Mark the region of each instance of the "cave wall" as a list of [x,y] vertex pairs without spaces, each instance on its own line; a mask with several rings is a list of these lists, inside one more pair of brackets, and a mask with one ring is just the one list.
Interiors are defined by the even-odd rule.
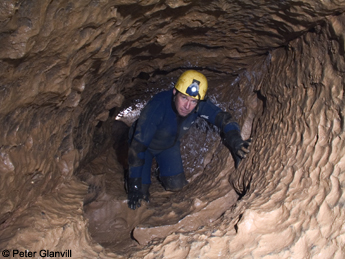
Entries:
[[[344,116],[344,45],[343,40],[344,28],[340,25],[344,24],[344,15],[327,19],[327,23],[291,42],[286,47],[272,52],[271,64],[266,78],[261,86],[257,88],[262,96],[265,108],[256,125],[254,134],[259,142],[256,142],[251,166],[245,167],[246,173],[253,174],[251,193],[244,201],[249,210],[245,210],[238,225],[238,234],[230,244],[230,249],[236,258],[245,258],[251,255],[255,258],[275,256],[279,258],[344,258],[344,196],[343,192],[344,178]],[[245,236],[245,252],[240,248]]]
[[[227,212],[221,220],[210,228],[189,234],[172,234],[150,252],[146,250],[149,254],[148,258],[159,256],[168,256],[171,248],[179,251],[181,257],[194,258],[198,256],[205,258],[213,258],[230,256],[230,258],[344,258],[344,178],[344,87],[344,47],[343,40],[345,15],[335,17],[328,17],[327,22],[293,41],[287,46],[271,52],[269,65],[263,81],[255,86],[261,105],[254,121],[253,132],[254,141],[252,151],[246,163],[241,164],[240,170],[231,172],[229,180],[240,190],[244,186],[238,183],[243,180],[248,189],[236,208]],[[244,80],[242,84],[248,84],[248,80]]]
[[[8,1],[1,2],[0,28],[0,104],[0,171],[1,175],[0,188],[0,249],[9,248],[39,250],[43,248],[59,250],[71,249],[83,257],[118,257],[93,242],[87,233],[87,223],[83,217],[82,202],[88,187],[73,175],[79,166],[109,143],[109,131],[106,126],[112,121],[111,111],[122,106],[133,90],[138,89],[140,95],[148,83],[173,82],[184,68],[199,68],[211,79],[222,77],[236,78],[229,85],[248,95],[247,105],[253,98],[259,103],[249,117],[254,120],[252,132],[254,142],[247,163],[242,164],[240,170],[230,172],[230,183],[240,191],[249,188],[237,208],[224,215],[222,219],[211,228],[196,233],[171,235],[153,248],[143,249],[140,256],[147,254],[148,258],[167,253],[173,248],[186,256],[202,255],[216,258],[217,253],[230,254],[235,258],[269,256],[309,258],[340,258],[344,256],[343,220],[344,216],[342,141],[343,124],[344,18],[342,14],[345,5],[340,1],[278,1],[234,1],[230,3],[226,1],[137,1]],[[238,115],[239,120],[243,126],[247,117]],[[220,98],[227,99],[226,88]]]

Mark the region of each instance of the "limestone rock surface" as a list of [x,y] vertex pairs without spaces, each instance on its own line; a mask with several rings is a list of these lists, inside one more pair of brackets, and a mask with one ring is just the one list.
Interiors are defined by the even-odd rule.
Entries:
[[[0,7],[0,250],[59,251],[71,250],[73,258],[334,258],[345,258],[345,178],[344,144],[345,1],[299,0],[264,1],[258,0],[215,1],[197,0],[122,0],[50,1],[2,0]],[[198,69],[209,79],[209,98],[223,109],[231,112],[242,127],[242,138],[253,138],[250,155],[235,170],[229,151],[222,145],[216,128],[200,120],[183,141],[182,156],[189,185],[179,194],[166,193],[157,181],[152,184],[152,202],[135,211],[127,209],[123,178],[126,162],[126,131],[149,99],[157,92],[171,88],[185,69]],[[159,231],[147,236],[145,229],[152,231],[155,227]],[[188,224],[188,220],[199,217],[199,221]],[[229,203],[214,206],[224,200]]]

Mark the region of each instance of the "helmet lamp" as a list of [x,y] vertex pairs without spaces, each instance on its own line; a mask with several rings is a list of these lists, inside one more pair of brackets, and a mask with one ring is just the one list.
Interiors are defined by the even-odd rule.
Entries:
[[191,85],[187,88],[186,93],[191,96],[194,97],[198,95],[199,93],[199,86],[200,82],[194,79]]

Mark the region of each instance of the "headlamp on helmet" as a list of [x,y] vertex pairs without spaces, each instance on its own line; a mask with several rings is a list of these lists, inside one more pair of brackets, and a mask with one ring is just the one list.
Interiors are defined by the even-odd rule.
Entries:
[[185,94],[195,99],[200,100],[204,100],[206,95],[207,89],[208,86],[206,77],[201,73],[197,71],[193,70],[186,70],[180,77],[177,82],[175,86],[175,89],[179,91],[180,93]]
[[200,81],[194,79],[192,84],[189,86],[188,87],[186,91],[187,94],[193,97],[197,96],[199,93],[199,89]]

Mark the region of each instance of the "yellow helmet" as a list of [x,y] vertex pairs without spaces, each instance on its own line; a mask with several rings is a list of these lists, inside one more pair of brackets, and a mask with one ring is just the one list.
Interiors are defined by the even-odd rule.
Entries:
[[188,70],[183,73],[179,78],[175,86],[176,90],[193,98],[199,100],[204,100],[207,91],[208,85],[206,77],[201,73],[194,70]]

